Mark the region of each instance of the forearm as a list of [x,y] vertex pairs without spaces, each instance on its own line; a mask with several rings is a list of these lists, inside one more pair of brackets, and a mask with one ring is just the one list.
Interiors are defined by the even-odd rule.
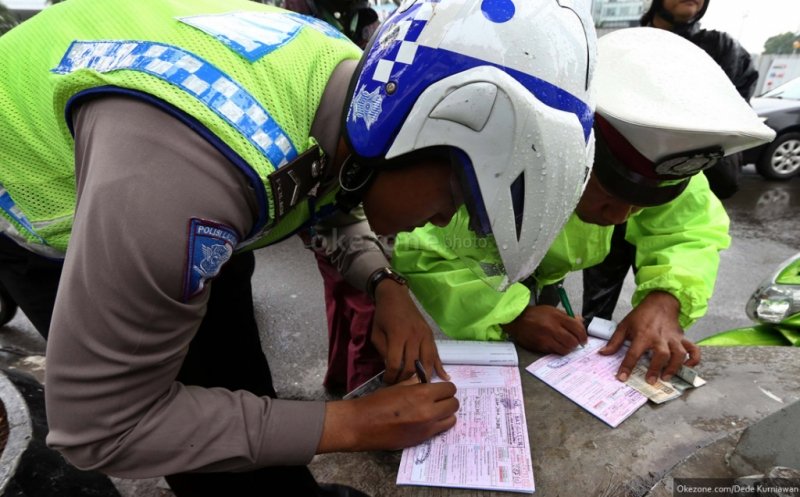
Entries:
[[329,259],[345,280],[353,287],[366,291],[367,283],[370,277],[376,270],[390,265],[385,253],[384,248],[363,217],[356,214],[355,216],[343,215],[334,216],[317,227],[317,241],[315,249]]
[[683,328],[688,327],[706,312],[708,302],[713,292],[720,260],[719,252],[730,245],[729,219],[718,199],[710,192],[707,181],[703,175],[697,175],[692,179],[688,188],[680,197],[666,205],[645,210],[630,220],[626,237],[636,246],[636,279],[637,287],[632,302],[635,306],[653,291],[662,291],[670,294],[680,302],[680,321]]

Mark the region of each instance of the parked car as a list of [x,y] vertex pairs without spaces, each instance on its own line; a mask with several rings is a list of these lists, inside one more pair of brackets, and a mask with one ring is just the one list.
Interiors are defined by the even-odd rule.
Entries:
[[751,103],[758,115],[765,119],[765,123],[777,132],[775,140],[768,144],[744,152],[745,163],[755,163],[757,171],[765,178],[776,180],[787,180],[800,174],[800,76],[759,96],[752,99]]

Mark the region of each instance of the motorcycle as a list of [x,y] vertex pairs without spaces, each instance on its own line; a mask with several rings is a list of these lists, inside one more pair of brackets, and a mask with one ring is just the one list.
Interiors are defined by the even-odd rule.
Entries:
[[748,317],[757,324],[721,332],[699,341],[697,345],[722,346],[800,346],[800,252],[782,263],[776,271],[762,282],[751,296],[745,307]]

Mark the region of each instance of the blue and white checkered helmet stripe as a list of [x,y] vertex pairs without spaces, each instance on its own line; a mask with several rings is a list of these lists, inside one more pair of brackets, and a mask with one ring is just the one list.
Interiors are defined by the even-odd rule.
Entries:
[[210,63],[195,55],[175,46],[152,42],[130,41],[75,41],[53,72],[61,74],[71,73],[81,69],[89,69],[102,73],[123,69],[139,71],[155,76],[178,87],[197,98],[239,132],[277,167],[287,164],[297,156],[297,151],[289,137],[258,101],[232,78]]
[[[512,76],[541,101],[551,107],[576,115],[583,127],[585,139],[588,143],[593,123],[593,110],[589,104],[566,90],[525,72],[490,61],[445,49],[420,44],[418,40],[426,28],[434,10],[434,5],[443,0],[418,0],[405,10],[396,14],[393,21],[385,23],[377,35],[371,51],[366,55],[360,76],[355,86],[346,124],[349,139],[357,154],[364,158],[379,158],[390,148],[392,139],[408,114],[410,105],[429,85],[442,78],[444,74],[454,74],[481,66],[497,67]],[[387,98],[386,85],[391,82],[403,88],[403,98]]]

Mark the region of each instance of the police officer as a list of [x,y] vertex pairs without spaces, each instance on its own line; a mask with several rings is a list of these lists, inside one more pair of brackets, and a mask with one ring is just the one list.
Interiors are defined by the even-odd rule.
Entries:
[[[304,466],[316,453],[395,449],[417,444],[454,425],[457,402],[452,383],[403,383],[354,401],[318,402],[276,399],[255,323],[250,282],[254,261],[252,250],[282,240],[336,210],[361,203],[376,234],[392,234],[431,222],[444,226],[462,203],[475,215],[475,231],[494,238],[502,261],[487,277],[506,283],[522,279],[536,266],[546,244],[553,238],[576,203],[590,164],[592,145],[594,34],[588,13],[544,1],[515,5],[464,0],[409,0],[384,24],[365,53],[328,24],[274,7],[238,0],[147,0],[137,3],[75,0],[50,7],[0,38],[0,65],[5,80],[0,90],[0,214],[4,255],[19,257],[13,271],[2,271],[3,284],[24,278],[28,260],[55,261],[60,280],[49,329],[45,394],[50,432],[47,441],[77,466],[131,479],[164,475],[177,495],[210,495],[325,494]],[[394,353],[411,361],[421,357],[430,373],[432,340],[409,343],[399,322]],[[401,279],[387,268],[369,278],[379,312],[391,291],[406,290]],[[535,217],[535,205],[511,194],[521,186],[559,203],[545,224]],[[475,31],[494,35],[480,44],[472,42]]]

